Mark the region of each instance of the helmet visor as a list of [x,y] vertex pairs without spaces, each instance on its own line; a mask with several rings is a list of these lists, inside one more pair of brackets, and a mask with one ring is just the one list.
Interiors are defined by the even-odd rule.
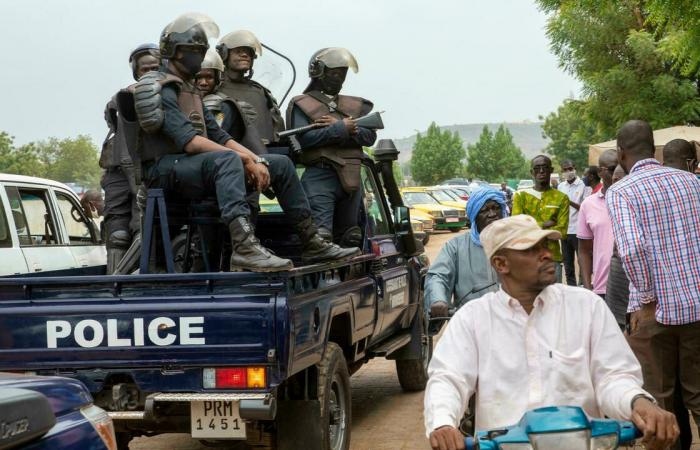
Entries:
[[204,31],[208,39],[216,39],[219,35],[219,28],[212,18],[203,13],[189,12],[191,13],[186,13],[179,16],[167,27],[167,31],[173,33],[183,33],[189,30],[196,25],[199,25]]
[[356,59],[347,49],[338,47],[333,47],[322,50],[315,58],[322,61],[326,67],[331,68],[347,67],[355,73],[357,73],[359,69]]

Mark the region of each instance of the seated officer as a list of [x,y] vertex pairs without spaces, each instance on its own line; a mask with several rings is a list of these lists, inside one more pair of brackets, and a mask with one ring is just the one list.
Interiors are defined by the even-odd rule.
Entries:
[[207,195],[216,195],[222,219],[228,226],[232,243],[231,270],[245,270],[265,272],[290,269],[293,262],[276,256],[259,243],[249,219],[250,209],[245,199],[247,190],[265,190],[271,187],[303,243],[302,262],[311,263],[344,258],[357,254],[359,249],[343,249],[324,240],[319,236],[310,214],[309,206],[291,160],[285,157],[262,158],[232,139],[230,135],[221,129],[210,112],[203,106],[199,91],[193,84],[194,77],[200,70],[208,45],[209,34],[218,35],[218,26],[205,15],[191,13],[180,16],[163,30],[160,42],[161,54],[168,62],[163,72],[154,72],[143,77],[134,88],[135,110],[141,128],[137,143],[143,169],[143,177],[147,186],[172,191],[186,198],[199,199]]

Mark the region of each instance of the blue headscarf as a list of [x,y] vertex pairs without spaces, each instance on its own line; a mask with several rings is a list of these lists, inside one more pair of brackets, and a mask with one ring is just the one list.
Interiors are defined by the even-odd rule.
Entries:
[[502,217],[506,217],[507,213],[507,208],[504,195],[502,192],[490,187],[483,186],[476,189],[471,193],[466,206],[466,213],[471,222],[470,238],[477,246],[481,246],[480,237],[476,222],[478,213],[481,210],[485,203],[491,200],[495,201],[500,205],[503,215]]

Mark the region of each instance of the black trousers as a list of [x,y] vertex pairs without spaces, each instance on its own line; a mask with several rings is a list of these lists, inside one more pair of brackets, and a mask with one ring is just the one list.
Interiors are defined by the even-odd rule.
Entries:
[[107,247],[111,246],[109,236],[116,231],[124,230],[128,232],[132,235],[139,231],[139,211],[136,203],[135,188],[135,183],[131,182],[129,177],[133,176],[129,171],[117,166],[106,169],[101,179],[101,187],[105,192],[104,215],[104,224],[106,231],[106,235]]
[[[238,216],[250,217],[251,210],[246,199],[254,189],[246,184],[243,165],[239,156],[234,151],[221,151],[219,152],[208,152],[191,155],[182,153],[163,156],[154,164],[146,168],[149,187],[173,191],[187,199],[198,200],[210,196],[216,196],[222,219],[227,224]],[[292,222],[296,223],[310,216],[309,204],[295,170],[294,164],[286,155],[265,155],[269,162],[270,186],[277,197],[280,205]]]
[[575,261],[578,250],[578,237],[574,234],[567,234],[565,239],[561,239],[562,247],[562,252],[566,281],[567,285],[573,286],[577,286],[578,284],[576,280],[575,267]]

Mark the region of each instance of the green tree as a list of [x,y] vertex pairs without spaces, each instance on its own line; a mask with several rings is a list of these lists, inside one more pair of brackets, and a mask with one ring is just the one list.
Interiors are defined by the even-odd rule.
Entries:
[[508,178],[522,178],[527,176],[528,170],[527,162],[520,148],[516,146],[511,133],[504,125],[500,125],[495,134],[491,132],[488,126],[484,126],[478,141],[467,148],[468,154],[468,172],[473,177],[489,181],[501,181]]
[[46,173],[46,169],[40,158],[38,153],[33,145],[29,144],[18,148],[14,147],[14,139],[5,132],[0,132],[0,172],[22,175],[45,177]]
[[58,139],[53,137],[33,144],[37,153],[47,168],[45,177],[63,182],[76,182],[87,187],[98,188],[101,172],[98,162],[98,150],[89,137],[80,134],[77,138]]
[[664,37],[661,41],[663,51],[673,61],[675,69],[680,71],[682,75],[697,79],[700,74],[700,3],[695,0],[648,0],[645,6],[645,10],[648,14],[647,23],[653,26],[656,33]]
[[459,174],[462,169],[462,161],[466,155],[462,140],[456,132],[443,131],[433,122],[429,127],[425,136],[418,134],[414,145],[410,164],[412,177],[417,184],[430,185],[437,184],[447,179],[454,177]]
[[559,161],[572,160],[578,168],[582,168],[587,166],[589,144],[594,143],[600,140],[595,128],[591,124],[591,120],[584,120],[586,107],[586,103],[576,100],[567,100],[554,112],[549,114],[546,118],[540,117],[540,119],[544,119],[543,134],[551,139],[545,150]]
[[[627,119],[646,119],[655,129],[700,120],[700,101],[698,97],[697,80],[695,76],[687,76],[678,62],[674,62],[669,46],[673,41],[673,30],[661,28],[650,21],[647,15],[649,6],[660,2],[637,0],[536,0],[542,10],[549,14],[547,32],[552,51],[558,57],[560,66],[579,79],[583,85],[583,96],[577,105],[566,101],[556,113],[548,115],[544,133],[554,141],[549,150],[556,155],[574,151],[579,148],[583,139],[589,139],[587,144],[614,138],[617,130]],[[576,115],[580,123],[575,125]]]

